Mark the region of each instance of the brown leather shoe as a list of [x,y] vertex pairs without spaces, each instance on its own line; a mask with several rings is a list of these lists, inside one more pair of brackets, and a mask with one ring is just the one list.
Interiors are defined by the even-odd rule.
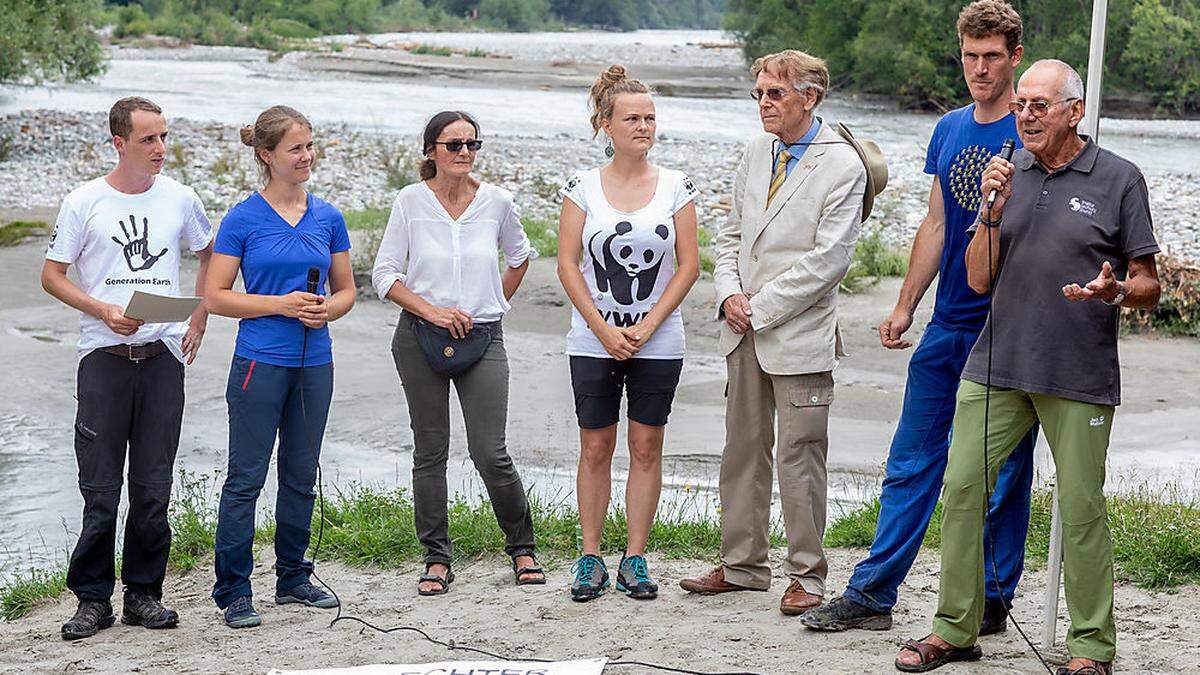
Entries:
[[794,616],[803,614],[809,610],[822,604],[823,596],[812,594],[805,591],[799,582],[793,580],[783,594],[780,604],[780,611],[785,615]]
[[725,581],[723,564],[718,566],[701,576],[682,579],[679,585],[686,591],[702,594],[714,594],[738,591],[756,590]]

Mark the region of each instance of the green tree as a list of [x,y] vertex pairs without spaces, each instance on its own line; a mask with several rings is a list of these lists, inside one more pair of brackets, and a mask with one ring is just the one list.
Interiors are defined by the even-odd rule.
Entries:
[[103,71],[102,53],[92,26],[98,7],[89,0],[0,0],[0,82],[28,81],[41,82],[50,79],[78,80],[92,78]]
[[1134,6],[1129,41],[1126,52],[1129,77],[1141,82],[1147,90],[1160,92],[1159,104],[1179,114],[1189,107],[1196,108],[1200,99],[1200,21],[1200,12],[1180,6],[1189,16],[1176,14],[1159,0],[1138,0]]

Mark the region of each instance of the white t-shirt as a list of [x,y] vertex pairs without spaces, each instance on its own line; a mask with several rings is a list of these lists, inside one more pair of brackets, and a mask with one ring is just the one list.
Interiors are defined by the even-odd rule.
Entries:
[[[597,309],[609,324],[619,327],[632,326],[642,320],[662,295],[676,271],[674,214],[695,198],[697,191],[689,178],[680,171],[660,168],[655,192],[649,204],[634,212],[616,210],[604,196],[599,168],[575,174],[559,192],[586,213],[582,237],[582,258],[580,268]],[[650,359],[682,359],[686,350],[681,312],[676,308],[634,357]],[[576,308],[572,307],[572,325],[566,340],[567,355],[612,358]]]
[[[45,259],[77,266],[82,291],[100,301],[125,307],[136,290],[162,295],[181,296],[179,273],[181,238],[194,251],[202,250],[212,242],[213,230],[195,190],[161,174],[147,191],[137,194],[122,193],[111,186],[102,175],[73,190],[62,203]],[[111,331],[105,323],[87,314],[81,314],[78,359],[98,348],[120,344],[139,344],[162,340],[178,360],[183,361],[182,339],[187,329],[187,322],[144,324],[131,336],[121,336]]]
[[487,183],[481,183],[471,203],[457,219],[452,218],[424,180],[401,189],[394,202],[372,273],[372,284],[381,299],[385,299],[395,282],[400,281],[412,292],[435,306],[459,308],[478,322],[498,322],[511,307],[504,296],[497,255],[502,250],[506,266],[516,268],[539,255],[532,247],[520,221],[520,214],[509,191]]

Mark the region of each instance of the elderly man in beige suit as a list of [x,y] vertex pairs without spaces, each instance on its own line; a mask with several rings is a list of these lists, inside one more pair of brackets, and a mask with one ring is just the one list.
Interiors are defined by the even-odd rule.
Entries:
[[828,565],[821,544],[826,520],[826,468],[828,415],[834,388],[832,371],[842,352],[836,312],[837,288],[850,266],[869,178],[856,148],[813,113],[830,85],[825,61],[792,49],[760,58],[753,66],[763,134],[749,141],[737,172],[730,216],[717,235],[715,283],[721,328],[720,347],[728,362],[726,437],[720,476],[722,515],[721,565],[702,576],[681,581],[682,588],[699,593],[768,589],[771,581],[768,535],[772,495],[773,446],[777,447],[779,486],[788,544],[785,572],[791,581],[779,606],[784,614],[799,615],[822,602]]

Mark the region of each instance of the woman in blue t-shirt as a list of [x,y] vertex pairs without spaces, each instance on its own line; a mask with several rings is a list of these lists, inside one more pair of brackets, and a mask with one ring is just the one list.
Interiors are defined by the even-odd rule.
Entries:
[[[275,106],[262,112],[253,126],[241,129],[241,142],[253,148],[266,185],[232,208],[221,223],[207,280],[205,302],[211,313],[240,319],[235,353],[226,391],[229,414],[229,452],[227,476],[221,493],[215,548],[216,581],[212,595],[230,628],[254,626],[262,622],[251,602],[252,549],[256,501],[266,479],[275,440],[278,435],[278,490],[275,515],[276,601],[325,608],[337,607],[336,598],[309,583],[314,565],[303,558],[309,542],[318,460],[333,388],[332,349],[327,323],[345,315],[354,304],[355,289],[348,251],[351,246],[343,217],[336,208],[304,190],[314,159],[311,125],[303,115],[289,107]],[[231,290],[240,270],[246,292]],[[314,275],[316,292],[307,292]],[[327,281],[332,295],[323,296]]]

